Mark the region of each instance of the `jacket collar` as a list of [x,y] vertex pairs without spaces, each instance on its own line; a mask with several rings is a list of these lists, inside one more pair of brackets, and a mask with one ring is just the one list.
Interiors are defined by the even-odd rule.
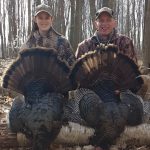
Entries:
[[99,43],[107,44],[112,43],[117,37],[118,39],[119,34],[118,36],[117,32],[115,28],[108,36],[107,39],[104,40],[100,35],[98,31],[95,31],[94,35],[94,39],[95,37]]
[[[52,26],[48,31],[47,34],[48,35],[43,37],[49,38],[51,34],[61,35],[60,36],[62,35],[56,31],[55,30]],[[42,38],[42,37],[39,32],[38,30],[33,33],[33,34],[36,39],[38,39]]]

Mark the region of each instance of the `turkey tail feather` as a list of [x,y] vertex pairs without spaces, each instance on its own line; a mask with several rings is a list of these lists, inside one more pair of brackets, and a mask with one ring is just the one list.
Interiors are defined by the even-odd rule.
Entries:
[[122,90],[130,89],[134,92],[138,91],[141,86],[143,83],[143,81],[141,77],[139,77],[141,73],[140,72],[137,65],[129,57],[122,54],[117,54],[117,48],[116,46],[111,44],[111,45],[106,46],[102,46],[98,49],[94,51],[87,53],[80,58],[79,59],[75,64],[72,69],[72,71],[70,77],[73,80],[77,82],[80,87],[89,88],[90,88],[96,83],[100,80],[111,80],[114,82],[117,89]]
[[65,92],[72,88],[72,85],[70,80],[69,79],[68,75],[70,71],[70,69],[68,65],[65,61],[63,61],[58,58],[56,50],[52,49],[40,48],[33,48],[29,49],[26,49],[20,52],[20,54],[16,61],[11,64],[11,65],[6,72],[3,78],[3,81],[2,86],[9,89],[13,90],[22,94],[25,94],[25,89],[29,84],[31,87],[31,83],[34,81],[35,82],[41,80],[42,80],[46,83],[47,83],[48,90],[52,92]]
[[138,68],[138,67],[134,62],[133,60],[129,59],[129,57],[122,54],[118,54],[112,66],[112,70],[111,74],[112,78],[117,84],[119,87],[119,89],[130,89],[134,92],[136,92],[140,89],[142,84],[143,84],[143,79],[138,76],[142,74],[140,72]]
[[117,50],[115,46],[111,49],[112,45],[111,44],[109,48],[109,46],[107,47],[108,49],[106,53],[106,50],[102,46],[97,50],[89,52],[84,55],[74,64],[70,77],[72,80],[76,80],[80,85],[81,87],[85,87],[85,88],[92,84],[99,76],[99,73],[102,72],[104,74],[109,74],[109,67],[111,66],[112,62],[116,56],[116,52]]

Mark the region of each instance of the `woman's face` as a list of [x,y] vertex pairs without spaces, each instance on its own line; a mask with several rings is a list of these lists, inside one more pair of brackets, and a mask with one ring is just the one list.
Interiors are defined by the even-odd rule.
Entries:
[[52,15],[51,17],[48,13],[44,12],[40,12],[35,18],[35,22],[36,22],[38,27],[40,31],[44,32],[49,30],[52,25],[53,17],[52,19]]
[[99,17],[95,22],[96,29],[97,29],[101,36],[106,36],[110,34],[116,26],[116,22],[115,21],[111,16],[106,13],[102,13]]

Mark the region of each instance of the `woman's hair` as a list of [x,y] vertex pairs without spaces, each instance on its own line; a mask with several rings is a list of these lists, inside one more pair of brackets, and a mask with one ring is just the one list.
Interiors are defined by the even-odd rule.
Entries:
[[32,27],[31,32],[35,32],[35,31],[39,30],[39,28],[36,22],[33,20],[32,23]]
[[33,41],[33,38],[34,32],[39,30],[37,23],[33,20],[32,21],[32,27],[31,31],[28,36],[26,41],[26,45],[27,43],[30,47],[34,42],[35,44],[35,41]]

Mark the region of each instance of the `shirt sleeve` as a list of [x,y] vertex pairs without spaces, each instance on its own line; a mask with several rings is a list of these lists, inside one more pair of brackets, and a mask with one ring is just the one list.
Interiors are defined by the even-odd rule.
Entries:
[[75,62],[75,59],[76,61],[75,57],[72,47],[69,41],[67,39],[66,42],[66,58],[70,66],[71,65]]
[[128,56],[130,58],[136,63],[137,63],[137,58],[135,48],[133,44],[133,41],[128,37],[124,36],[120,39],[119,48],[120,53],[121,53]]
[[23,51],[21,50],[26,49],[30,47],[25,43],[21,45],[23,46],[20,47],[20,51]]
[[74,63],[76,59],[71,45],[69,41],[65,38],[62,36],[60,36],[58,42],[58,57],[60,57],[60,59],[65,59],[71,67],[72,64],[73,66],[73,62]]
[[75,57],[78,58],[83,54],[83,50],[82,45],[79,45],[79,43],[77,49],[75,53]]
[[75,53],[75,57],[78,59],[79,58],[83,55],[89,51],[89,49],[88,45],[86,41],[84,41],[79,44],[78,45],[77,49]]

